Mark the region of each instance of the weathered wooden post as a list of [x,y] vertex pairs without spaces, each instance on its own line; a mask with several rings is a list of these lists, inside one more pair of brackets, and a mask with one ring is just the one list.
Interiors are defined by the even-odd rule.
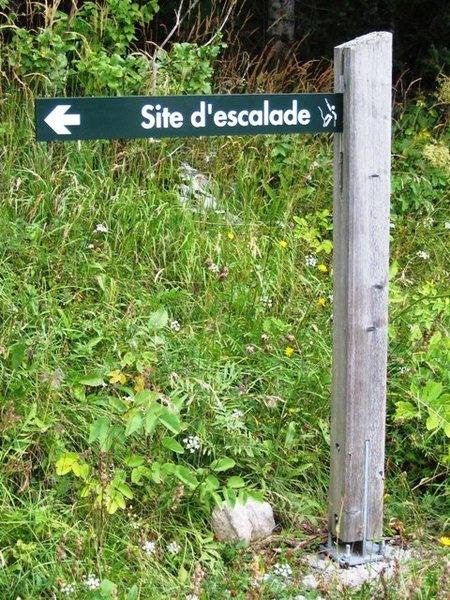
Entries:
[[331,447],[331,475],[329,495],[329,541],[327,549],[336,559],[351,564],[375,560],[382,556],[383,511],[387,338],[391,130],[391,96],[392,34],[385,32],[376,32],[358,38],[335,48],[335,92],[344,93],[344,132],[335,134],[334,163],[334,309]]

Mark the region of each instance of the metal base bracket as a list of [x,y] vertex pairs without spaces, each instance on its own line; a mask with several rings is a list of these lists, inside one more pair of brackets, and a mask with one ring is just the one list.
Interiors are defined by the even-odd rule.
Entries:
[[384,540],[378,543],[366,540],[365,542],[358,542],[351,544],[346,544],[334,541],[329,538],[327,545],[321,547],[320,552],[328,555],[329,557],[338,562],[343,566],[355,566],[372,562],[383,560],[385,553],[385,544]]

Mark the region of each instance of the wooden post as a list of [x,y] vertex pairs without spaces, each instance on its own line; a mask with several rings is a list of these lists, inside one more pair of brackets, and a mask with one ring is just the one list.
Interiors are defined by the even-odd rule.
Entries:
[[344,133],[335,134],[334,161],[334,305],[332,410],[331,433],[331,472],[329,496],[329,547],[338,548],[344,548],[346,559],[355,552],[363,558],[356,563],[372,559],[367,556],[381,552],[378,545],[383,531],[384,467],[388,301],[389,223],[390,191],[392,34],[386,32],[376,32],[355,39],[335,48],[335,92],[344,94]]

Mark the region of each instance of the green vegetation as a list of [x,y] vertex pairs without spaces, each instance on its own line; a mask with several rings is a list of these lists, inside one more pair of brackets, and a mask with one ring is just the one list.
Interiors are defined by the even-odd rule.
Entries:
[[[421,555],[408,571],[358,590],[304,589],[302,552],[315,550],[326,534],[332,308],[332,139],[316,136],[37,144],[33,138],[33,97],[38,93],[143,93],[128,47],[134,32],[123,24],[152,18],[157,2],[149,3],[150,13],[124,2],[106,3],[123,8],[112,17],[86,2],[71,24],[57,11],[50,25],[32,33],[8,24],[1,58],[6,84],[0,97],[1,168],[0,269],[0,597],[4,600],[57,598],[137,600],[251,598],[289,600],[301,593],[307,598],[437,598],[449,583],[450,503],[449,235],[450,133],[445,124],[450,80],[442,76],[435,94],[396,105],[393,169],[386,514],[386,533],[401,543],[417,545]],[[280,530],[268,549],[223,545],[214,539],[207,520],[216,501],[264,497],[274,505]],[[160,56],[162,69],[154,71],[149,57],[135,57],[157,78],[146,83],[162,91],[203,92],[214,84],[214,68],[222,43],[219,36],[211,46],[176,44]],[[109,76],[114,55],[120,67]],[[101,15],[103,38],[94,27]]]

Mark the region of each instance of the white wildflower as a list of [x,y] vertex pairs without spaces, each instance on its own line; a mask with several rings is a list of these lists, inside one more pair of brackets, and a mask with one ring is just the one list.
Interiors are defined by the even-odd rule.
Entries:
[[178,554],[181,550],[181,546],[175,541],[173,541],[168,544],[166,549],[168,553],[174,555]]
[[445,222],[444,224],[444,228],[448,230],[450,230],[450,222]]
[[84,580],[83,582],[85,586],[86,587],[90,590],[95,590],[99,588],[101,584],[100,579],[92,574],[89,574]]
[[273,573],[277,576],[284,579],[291,577],[292,573],[292,568],[287,564],[280,564],[278,563],[273,566]]
[[262,296],[260,301],[262,302],[260,303],[270,308],[272,308],[273,304],[273,299],[267,296]]
[[108,233],[108,228],[106,224],[102,223],[98,223],[96,226],[94,231],[100,233]]
[[71,583],[64,583],[61,587],[61,593],[65,595],[70,595],[74,593],[75,591],[75,585]]
[[317,258],[313,255],[308,255],[306,258],[306,265],[309,266],[315,267],[317,264]]
[[174,320],[170,322],[170,327],[173,331],[177,332],[180,331],[181,327],[181,326],[178,320]]
[[428,260],[430,257],[429,253],[426,252],[422,250],[421,250],[417,252],[417,255],[418,257],[423,259],[424,260]]
[[150,541],[146,541],[142,544],[142,548],[146,554],[151,554],[155,553],[156,549],[156,545],[154,542]]
[[200,448],[200,439],[196,436],[189,436],[183,439],[184,446],[185,444],[186,449],[190,451],[190,453],[193,453]]
[[209,270],[214,273],[219,273],[220,269],[220,268],[217,264],[213,263],[211,263],[208,267]]

